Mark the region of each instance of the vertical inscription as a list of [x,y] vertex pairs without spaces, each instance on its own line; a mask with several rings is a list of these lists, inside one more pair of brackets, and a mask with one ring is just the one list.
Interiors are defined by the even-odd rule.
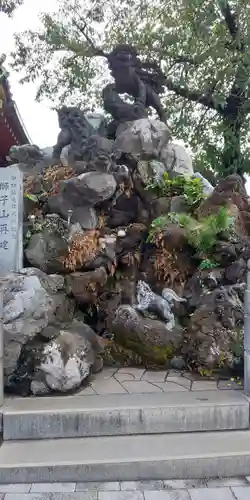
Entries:
[[23,209],[23,177],[21,172],[16,165],[5,169],[0,169],[0,270],[5,273],[11,271],[18,271],[22,265],[22,243]]

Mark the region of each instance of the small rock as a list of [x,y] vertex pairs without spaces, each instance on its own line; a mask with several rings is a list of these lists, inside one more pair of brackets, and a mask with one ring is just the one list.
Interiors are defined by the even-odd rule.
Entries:
[[121,231],[120,229],[117,233],[117,236],[122,238],[126,236],[126,231],[121,229]]
[[186,364],[184,358],[180,356],[174,356],[171,361],[171,368],[175,370],[184,370],[186,368]]

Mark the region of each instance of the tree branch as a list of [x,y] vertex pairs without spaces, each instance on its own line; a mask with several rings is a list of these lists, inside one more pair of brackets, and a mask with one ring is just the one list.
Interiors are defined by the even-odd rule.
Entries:
[[164,84],[169,90],[174,92],[178,95],[196,103],[201,104],[210,109],[216,110],[216,111],[224,115],[224,107],[220,104],[216,104],[214,97],[210,94],[204,94],[199,91],[195,90],[190,90],[186,87],[182,87],[171,80],[171,79],[167,78],[164,83]]
[[90,46],[93,52],[94,57],[95,56],[99,56],[107,58],[108,55],[100,48],[96,47],[94,43],[88,35],[85,30],[87,25],[86,21],[85,21],[81,19],[81,23],[82,21],[84,25],[84,27],[80,26],[76,20],[73,20],[72,23],[82,34],[83,35]]
[[[236,44],[236,49],[240,51],[240,52],[244,51],[244,45],[242,41],[240,40],[240,36],[239,27],[237,23],[237,19],[235,13],[232,12],[230,5],[228,1],[227,0],[224,4],[224,1],[220,8],[230,35],[232,39]],[[230,44],[225,45],[227,48],[231,48]]]
[[[185,63],[196,66],[200,65],[201,61],[197,58],[197,59],[189,55],[181,54],[174,54],[170,52],[164,52],[164,56],[169,58],[172,59],[173,59],[174,63],[178,64],[179,63]],[[156,54],[160,54],[161,57],[162,55],[162,50],[163,49],[159,48],[152,47],[151,50]]]

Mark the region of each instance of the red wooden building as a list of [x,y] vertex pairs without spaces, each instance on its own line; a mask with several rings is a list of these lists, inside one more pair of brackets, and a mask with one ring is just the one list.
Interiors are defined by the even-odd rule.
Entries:
[[6,158],[8,155],[10,147],[14,145],[21,145],[30,143],[28,135],[23,124],[16,105],[12,98],[10,87],[8,80],[8,74],[4,72],[0,65],[0,137],[0,167],[6,166],[7,162]]

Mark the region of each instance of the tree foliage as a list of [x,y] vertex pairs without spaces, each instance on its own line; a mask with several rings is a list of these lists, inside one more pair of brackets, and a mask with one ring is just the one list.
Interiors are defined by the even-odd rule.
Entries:
[[2,12],[8,15],[9,16],[11,16],[14,10],[23,3],[23,0],[0,0],[0,12]]
[[48,95],[56,105],[60,102],[80,103],[84,107],[91,107],[100,102],[100,90],[109,77],[104,60],[99,56],[101,48],[108,50],[117,42],[127,42],[135,45],[144,59],[158,61],[166,76],[166,92],[162,98],[170,126],[177,137],[183,139],[193,150],[197,166],[209,168],[224,175],[233,171],[241,173],[250,171],[249,127],[250,99],[250,4],[248,0],[146,0],[90,0],[86,2],[79,0],[58,0],[58,11],[53,15],[43,14],[42,19],[42,28],[39,33],[30,31],[17,36],[13,67],[23,73],[22,81],[40,81],[37,99]]

